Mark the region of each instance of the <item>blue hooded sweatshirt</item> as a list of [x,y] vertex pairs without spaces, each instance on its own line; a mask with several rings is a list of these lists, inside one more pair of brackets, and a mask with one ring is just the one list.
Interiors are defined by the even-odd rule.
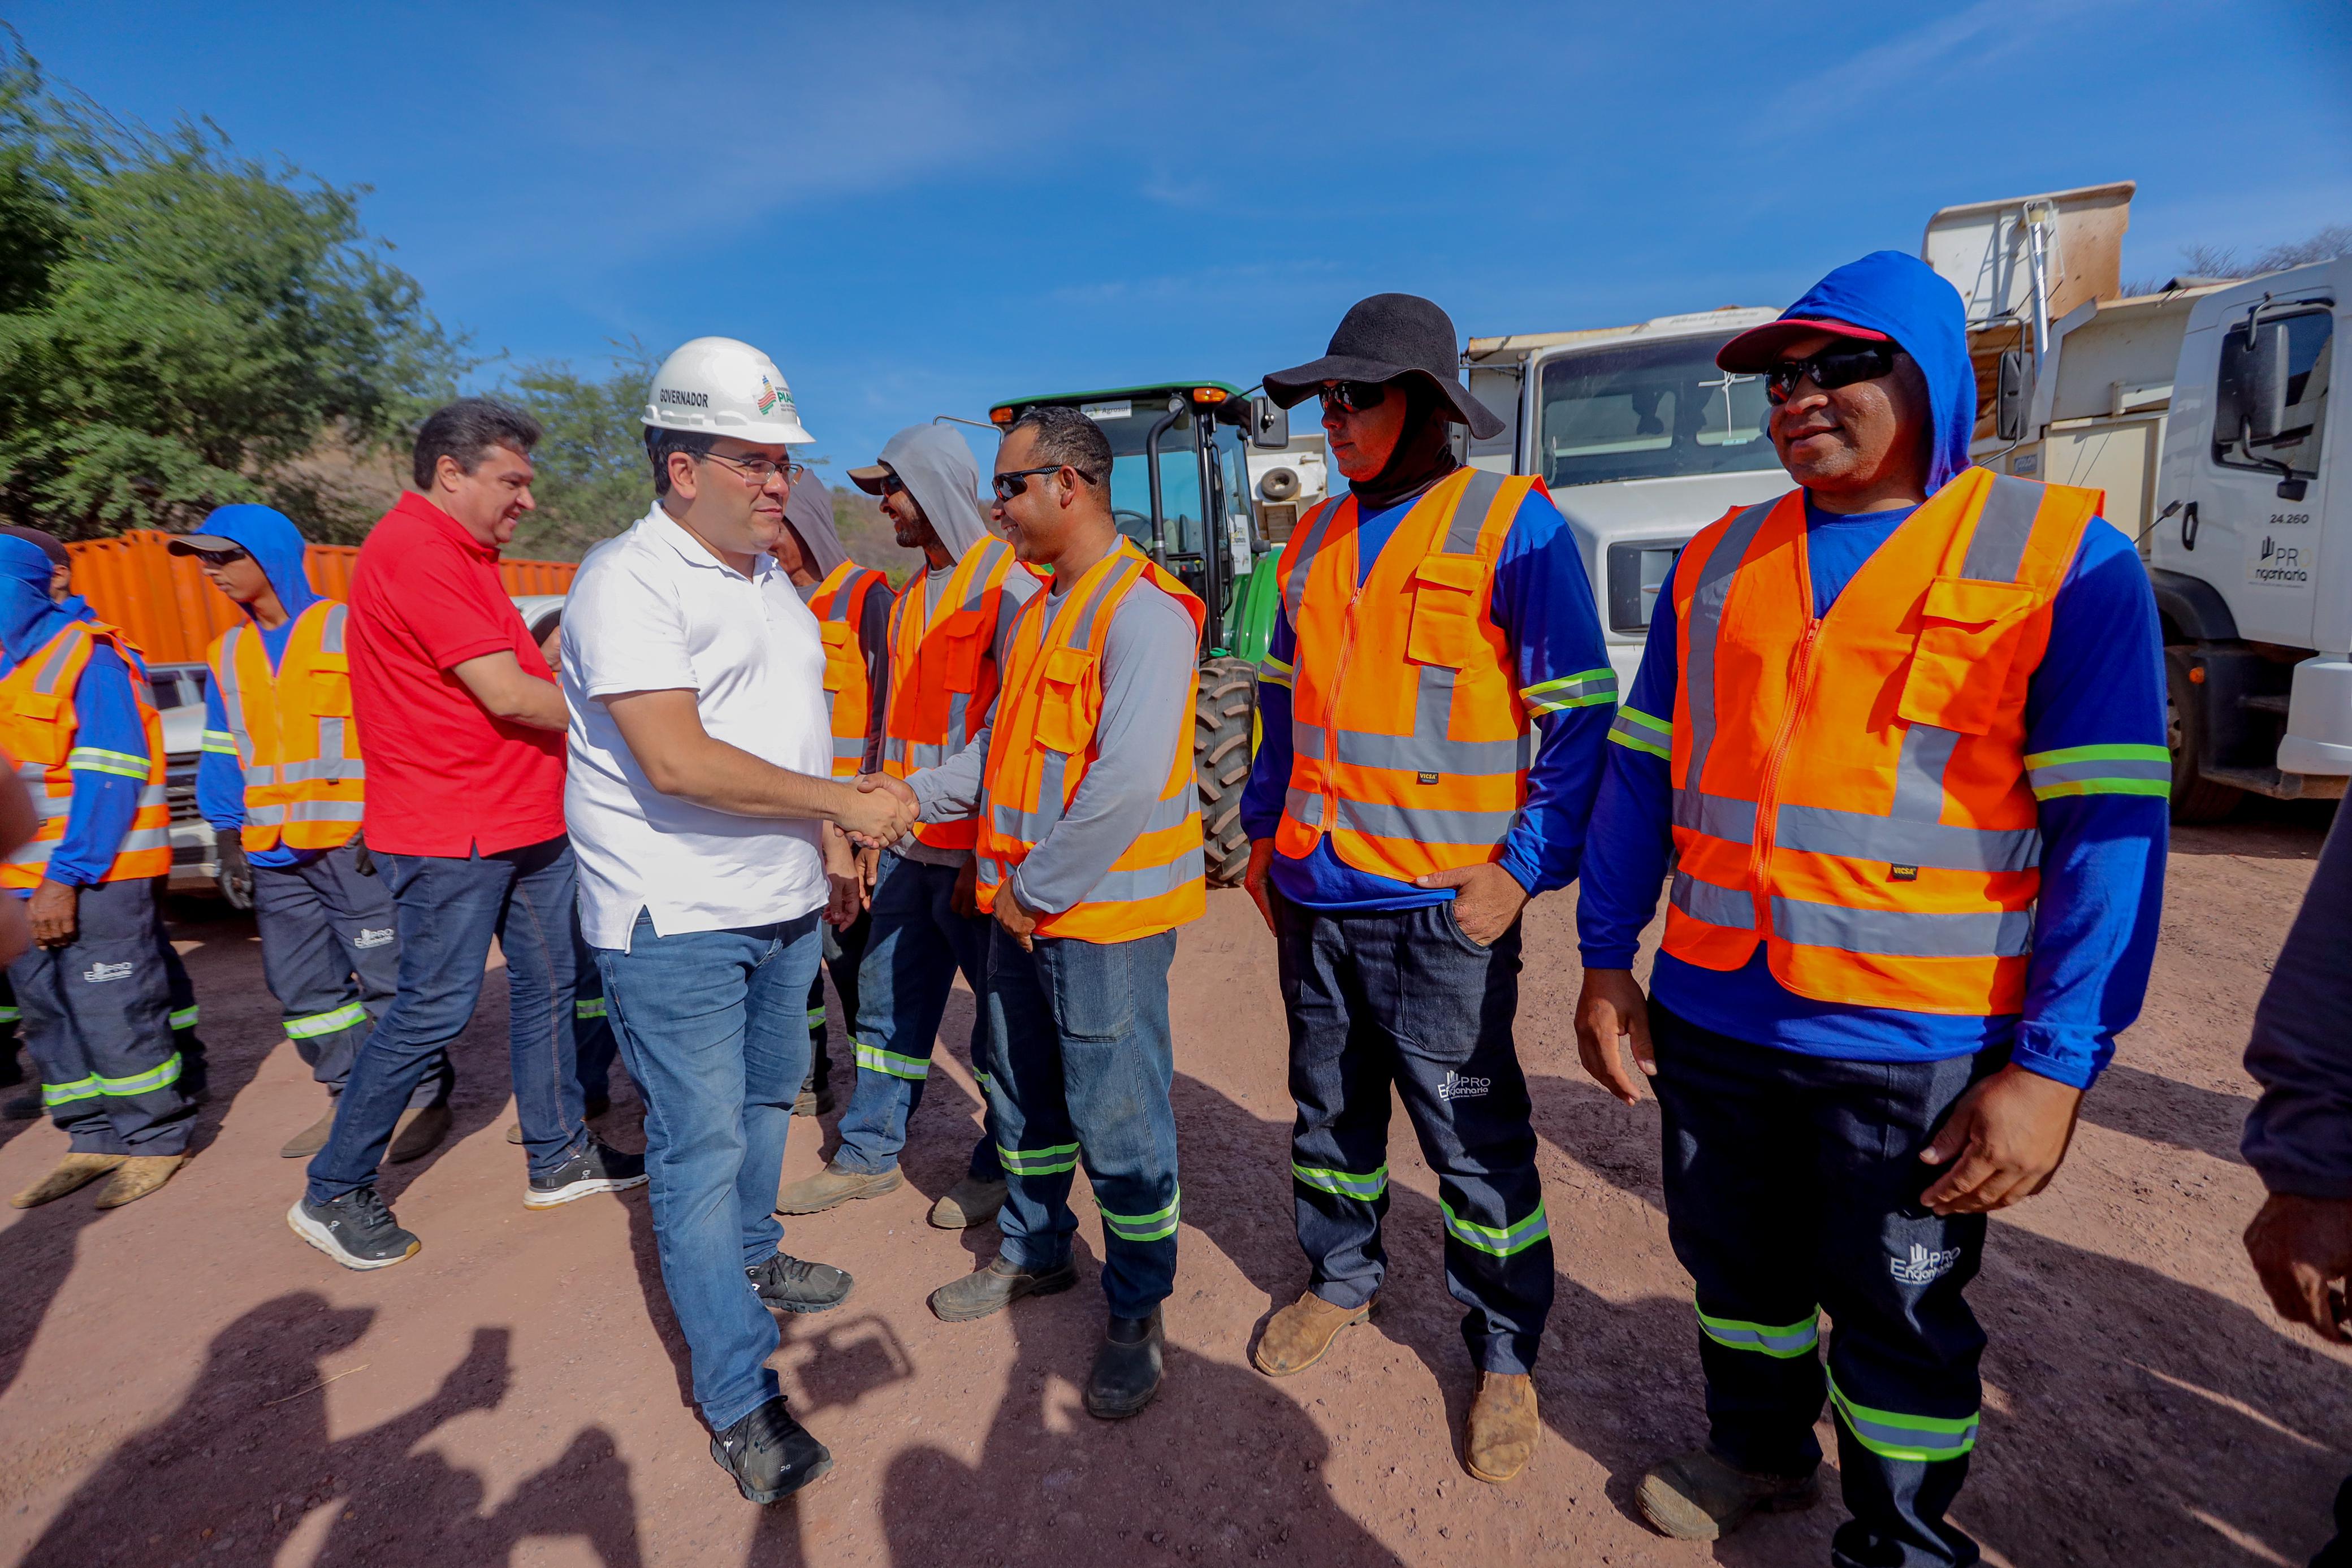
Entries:
[[[247,617],[259,633],[273,671],[278,668],[297,619],[322,598],[312,590],[306,570],[307,543],[290,520],[273,508],[257,505],[234,505],[215,509],[194,532],[228,538],[243,548],[261,567],[288,617],[277,629],[261,629],[247,608]],[[236,832],[245,822],[243,771],[216,679],[207,682],[205,745],[197,779],[197,807],[217,836]],[[297,850],[281,843],[268,850],[249,852],[248,861],[257,867],[281,868],[314,860],[324,852]]]
[[[100,882],[131,827],[152,758],[132,693],[128,664],[111,646],[95,646],[72,693],[78,724],[68,760],[73,789],[64,835],[51,852],[45,874],[50,881],[79,887]],[[75,620],[94,619],[78,598],[58,605],[48,597],[53,566],[38,547],[21,539],[0,537],[0,647],[13,666],[30,657]],[[16,890],[18,897],[28,897],[31,890]]]
[[[2032,1071],[2086,1089],[2113,1053],[2115,1035],[2137,1017],[2158,935],[2168,830],[2167,800],[2140,792],[2147,781],[2121,777],[2074,781],[2075,793],[2039,798],[2042,873],[2023,1013],[1972,1018],[1828,1003],[1794,995],[1770,976],[1762,949],[1740,971],[1712,972],[1660,953],[1651,979],[1654,1001],[1691,1024],[1746,1041],[1819,1057],[1884,1061],[1926,1061],[2001,1049]],[[2027,688],[2027,758],[2080,747],[2136,747],[2146,759],[2165,756],[2166,708],[2161,640],[2151,591],[2132,543],[2117,528],[2093,522],[2056,596],[2048,650]],[[1625,713],[1636,721],[1614,731],[1586,851],[1579,910],[1580,946],[1587,967],[1632,968],[1672,855],[1670,766],[1664,745],[1635,747],[1624,732],[1670,735],[1679,682],[1677,626],[1671,596],[1660,594]],[[1878,252],[1833,271],[1783,314],[1790,318],[1836,319],[1886,333],[1913,356],[1927,378],[1933,422],[1929,494],[1966,468],[1977,407],[1959,295],[1923,263],[1895,252]],[[1825,615],[1854,572],[1916,508],[1848,516],[1822,512],[1808,499],[1808,546],[1814,615]]]

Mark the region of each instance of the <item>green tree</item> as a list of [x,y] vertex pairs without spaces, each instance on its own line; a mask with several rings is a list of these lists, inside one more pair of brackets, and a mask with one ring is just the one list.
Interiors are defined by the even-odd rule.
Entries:
[[329,468],[373,460],[457,382],[459,350],[425,308],[420,289],[358,222],[359,187],[342,188],[235,155],[217,127],[184,123],[166,136],[110,118],[86,100],[54,91],[13,37],[0,43],[0,515],[82,538],[132,526],[184,527],[224,501],[263,500],[287,505],[317,537],[357,538],[375,517]]
[[508,552],[521,557],[576,559],[594,544],[624,531],[645,514],[651,498],[651,479],[640,419],[656,364],[640,343],[614,344],[608,373],[599,379],[584,376],[564,362],[523,366],[494,394],[531,413],[546,433],[533,455],[537,475],[532,486],[537,508],[524,518]]

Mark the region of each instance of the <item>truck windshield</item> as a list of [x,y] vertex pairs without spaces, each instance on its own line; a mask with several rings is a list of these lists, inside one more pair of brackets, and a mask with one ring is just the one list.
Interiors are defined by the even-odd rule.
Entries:
[[[1148,549],[1151,541],[1150,477],[1144,449],[1149,431],[1167,412],[1165,396],[1148,395],[1082,405],[1108,437],[1114,455],[1110,500],[1119,529]],[[1174,555],[1193,554],[1201,550],[1202,506],[1199,461],[1189,414],[1162,434],[1160,443],[1161,497],[1167,549]]]
[[1537,467],[1551,487],[1638,478],[1740,472],[1778,467],[1778,458],[1764,429],[1769,411],[1762,377],[1718,371],[1714,357],[1728,335],[1676,341],[1626,344],[1559,355],[1542,361],[1540,373]]

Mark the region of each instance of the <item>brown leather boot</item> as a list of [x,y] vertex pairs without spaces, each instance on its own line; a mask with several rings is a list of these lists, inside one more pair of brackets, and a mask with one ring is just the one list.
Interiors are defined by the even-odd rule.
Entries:
[[1731,1531],[1756,1511],[1780,1512],[1811,1508],[1821,1497],[1818,1471],[1800,1477],[1761,1475],[1739,1470],[1709,1449],[1701,1449],[1664,1461],[1646,1473],[1636,1490],[1636,1505],[1644,1520],[1664,1535],[1676,1540],[1709,1542]]
[[803,1215],[819,1213],[851,1199],[873,1197],[898,1189],[905,1181],[898,1166],[894,1166],[885,1172],[871,1174],[851,1171],[828,1164],[819,1174],[782,1186],[774,1209],[781,1215]]
[[132,1156],[125,1159],[99,1196],[95,1206],[102,1210],[120,1207],[160,1190],[186,1162],[186,1155]]
[[280,1157],[289,1159],[308,1158],[316,1155],[322,1149],[331,1134],[336,1113],[336,1102],[331,1098],[328,1106],[316,1121],[289,1139],[279,1150]]
[[453,1113],[445,1103],[412,1108],[403,1113],[388,1145],[386,1158],[390,1164],[406,1163],[420,1158],[442,1142],[453,1126]]
[[1539,1429],[1537,1396],[1529,1375],[1481,1373],[1465,1424],[1464,1448],[1465,1468],[1475,1478],[1494,1485],[1509,1481],[1525,1469],[1534,1454]]
[[1278,1311],[1271,1317],[1252,1356],[1257,1369],[1270,1376],[1288,1375],[1307,1369],[1324,1357],[1340,1330],[1368,1321],[1377,1297],[1354,1310],[1332,1304],[1308,1290],[1294,1303]]
[[20,1209],[34,1207],[68,1195],[122,1166],[128,1155],[88,1153],[68,1153],[47,1176],[14,1196],[11,1206]]

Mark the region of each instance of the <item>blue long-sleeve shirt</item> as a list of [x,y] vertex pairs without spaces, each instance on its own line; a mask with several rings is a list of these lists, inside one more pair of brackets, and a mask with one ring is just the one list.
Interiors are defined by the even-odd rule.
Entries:
[[[227,717],[217,677],[207,681],[204,742],[196,778],[196,801],[199,811],[218,835],[236,834],[246,821],[244,772]],[[247,852],[249,864],[267,868],[283,868],[318,858],[323,852],[296,850],[281,842],[266,850]],[[289,615],[277,629],[268,629],[250,623],[260,634],[273,672],[278,668],[296,621]]]
[[[110,645],[95,645],[79,678],[73,696],[78,724],[68,758],[73,788],[64,835],[51,852],[44,875],[47,880],[81,888],[100,883],[131,829],[152,758],[133,697],[125,660]],[[28,898],[31,890],[23,888],[16,895]],[[49,634],[65,623],[61,617]]]
[[[1533,895],[1561,888],[1577,878],[1613,706],[1607,697],[1567,706],[1536,689],[1572,676],[1608,673],[1609,662],[1582,558],[1561,514],[1542,492],[1531,489],[1508,528],[1493,572],[1492,614],[1513,650],[1517,679],[1538,737],[1525,802],[1504,846],[1500,863]],[[1394,911],[1444,902],[1455,896],[1453,889],[1426,889],[1349,866],[1338,858],[1327,833],[1307,857],[1275,856],[1270,877],[1284,897],[1299,905],[1332,912]],[[1280,679],[1262,677],[1256,689],[1262,737],[1240,808],[1244,832],[1253,839],[1273,838],[1280,821],[1292,766],[1292,688]],[[1360,517],[1357,527],[1360,571],[1367,577],[1413,500]],[[1297,633],[1286,607],[1277,612],[1269,644],[1267,664],[1284,670],[1297,662]]]
[[[1814,1056],[1870,1061],[1933,1061],[2008,1045],[2018,1065],[2077,1088],[2087,1088],[2113,1054],[2115,1035],[2137,1017],[2157,941],[2167,842],[2168,804],[2160,794],[2108,792],[2077,783],[2037,790],[2043,860],[2023,1013],[1972,1018],[1821,1002],[1788,992],[1769,972],[1762,946],[1743,969],[1718,973],[1659,954],[1651,982],[1657,1001],[1694,1024],[1742,1040]],[[2027,757],[2085,747],[2165,746],[2166,706],[2160,633],[2144,568],[2121,531],[2093,521],[2056,595],[2047,653],[2027,685]],[[1676,621],[1671,595],[1660,594],[1626,711],[1654,745],[1612,744],[1586,852],[1578,915],[1582,956],[1589,968],[1630,968],[1657,903],[1672,854],[1669,742],[1679,677]],[[1809,507],[1808,552],[1817,615],[1824,614],[1853,574],[1910,511],[1828,515]]]

